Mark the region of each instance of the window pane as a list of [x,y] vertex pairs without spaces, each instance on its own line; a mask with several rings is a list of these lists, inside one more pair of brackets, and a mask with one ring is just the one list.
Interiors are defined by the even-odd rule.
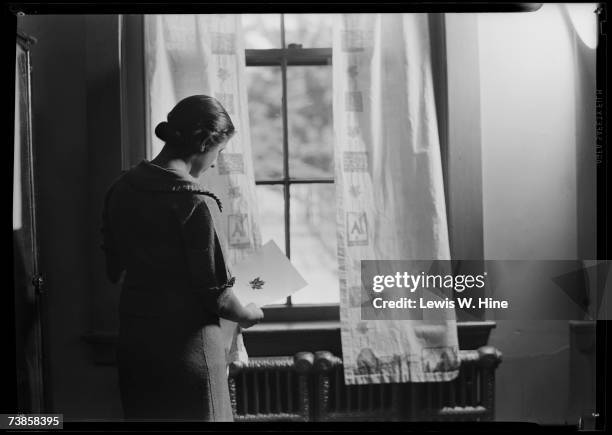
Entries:
[[292,43],[297,44],[301,44],[303,48],[323,48],[332,46],[332,36],[333,14],[285,14],[285,31],[286,35],[285,40],[287,46]]
[[242,14],[242,22],[246,49],[264,49],[281,48],[280,25],[280,14]]
[[292,304],[339,303],[338,265],[337,258],[336,229],[335,184],[299,184],[291,186],[291,261],[304,277],[309,285],[292,296]]
[[285,235],[284,212],[284,197],[283,192],[285,188],[281,185],[256,185],[259,214],[259,221],[262,239],[262,243],[264,244],[271,239],[276,243],[283,253],[285,253]]
[[254,170],[256,179],[278,179],[283,173],[282,145],[283,141],[282,114],[281,110],[282,104],[282,83],[280,67],[246,67],[247,77],[248,102]]
[[287,73],[289,144],[289,172],[291,177],[333,177],[334,166],[333,159],[332,104],[332,68],[328,66],[293,66],[288,68]]

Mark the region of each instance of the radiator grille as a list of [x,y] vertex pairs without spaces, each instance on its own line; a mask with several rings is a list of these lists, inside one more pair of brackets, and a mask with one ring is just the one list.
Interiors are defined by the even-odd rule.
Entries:
[[337,420],[373,420],[388,421],[399,420],[428,421],[451,420],[492,420],[494,411],[494,370],[501,360],[501,354],[494,348],[486,347],[472,351],[460,351],[460,372],[456,379],[449,382],[352,385],[348,386],[344,384],[342,360],[327,352],[308,353],[304,352],[292,357],[251,358],[249,365],[232,365],[229,381],[231,399],[236,420],[257,420],[262,421],[285,420],[314,421]]
[[423,419],[430,420],[481,420],[489,415],[486,402],[484,398],[482,388],[483,384],[482,380],[486,375],[486,368],[477,366],[477,361],[463,359],[459,375],[455,380],[449,382],[414,384],[406,384],[404,388],[409,399],[407,400],[413,413]]
[[400,391],[400,384],[344,385],[343,368],[341,364],[329,371],[328,380],[320,378],[320,407],[322,414],[334,419],[354,419],[358,417],[379,419],[383,420],[391,418],[395,414]]
[[236,404],[235,409],[237,414],[241,415],[270,414],[291,414],[300,412],[299,383],[298,375],[292,370],[280,370],[242,371],[235,379],[235,385],[237,393],[235,400]]
[[229,381],[230,394],[235,420],[282,421],[305,421],[310,419],[309,395],[312,389],[309,385],[311,381],[310,376],[301,369],[300,362],[305,369],[309,369],[312,363],[312,354],[308,354],[305,360],[299,356],[293,357],[251,358],[248,365],[231,364]]

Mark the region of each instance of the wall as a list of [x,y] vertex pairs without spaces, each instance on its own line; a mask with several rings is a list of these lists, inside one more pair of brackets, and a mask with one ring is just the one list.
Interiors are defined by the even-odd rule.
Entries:
[[[482,147],[484,251],[486,259],[522,259],[529,260],[594,258],[594,187],[587,174],[594,174],[594,137],[588,135],[595,131],[594,103],[595,87],[594,78],[584,73],[584,63],[592,69],[594,56],[576,54],[576,37],[559,5],[544,4],[539,11],[521,14],[490,14],[478,16]],[[497,419],[546,423],[577,423],[577,415],[570,415],[569,384],[569,327],[567,321],[520,321],[499,321],[490,343],[502,350],[505,359],[498,370],[497,393]],[[547,304],[543,289],[521,287],[512,289],[523,293],[525,304]]]
[[117,16],[28,16],[19,19],[18,28],[39,40],[32,50],[32,92],[35,168],[38,193],[40,264],[46,280],[48,311],[47,334],[49,375],[47,379],[53,410],[64,414],[66,420],[83,418],[103,419],[121,416],[115,367],[94,366],[90,346],[83,341],[83,336],[93,329],[112,328],[113,319],[101,320],[92,315],[100,306],[109,313],[116,298],[116,291],[108,285],[100,272],[102,258],[99,246],[99,228],[103,190],[120,171],[120,145],[118,130],[119,107],[111,72],[117,50]]

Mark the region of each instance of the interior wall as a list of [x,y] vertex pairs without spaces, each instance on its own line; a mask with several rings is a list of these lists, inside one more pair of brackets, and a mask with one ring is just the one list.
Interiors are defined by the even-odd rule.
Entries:
[[[110,306],[114,301],[113,291],[99,271],[101,260],[99,233],[103,185],[119,173],[120,144],[115,119],[120,109],[114,105],[112,81],[108,82],[108,63],[112,62],[117,42],[110,30],[117,16],[42,15],[19,17],[18,28],[38,40],[31,51],[33,135],[39,230],[40,264],[44,276],[48,309],[47,335],[49,352],[46,361],[50,370],[46,386],[52,393],[52,411],[63,413],[66,420],[81,419],[109,419],[121,417],[115,366],[94,365],[90,347],[82,337],[94,328],[104,328],[106,323],[97,324],[93,315],[100,306]],[[114,174],[108,168],[118,168]],[[93,45],[97,50],[86,49]]]
[[[578,215],[586,208],[594,216],[594,186],[580,179],[579,174],[589,168],[594,169],[594,144],[583,131],[595,131],[594,103],[595,83],[576,70],[575,34],[565,18],[561,5],[544,4],[540,10],[529,14],[478,14],[483,180],[484,250],[486,259],[571,260],[582,258],[594,249],[593,230],[587,219]],[[503,361],[497,372],[497,420],[577,424],[578,415],[570,415],[569,381],[570,375],[569,321],[507,321],[499,321],[490,341],[503,352]],[[510,291],[523,293],[525,304],[547,305],[543,289],[509,285]],[[522,281],[520,276],[506,276],[508,280]],[[590,231],[591,245],[585,244],[585,237]],[[594,57],[585,60],[594,63]]]

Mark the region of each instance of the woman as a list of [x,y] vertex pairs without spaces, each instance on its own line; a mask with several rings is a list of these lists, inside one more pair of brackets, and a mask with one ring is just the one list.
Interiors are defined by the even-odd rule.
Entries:
[[122,403],[126,419],[181,419],[215,421],[233,421],[228,389],[225,348],[219,324],[219,316],[237,322],[245,329],[263,319],[263,312],[255,305],[242,306],[231,290],[234,280],[226,264],[205,198],[212,197],[221,210],[221,204],[217,197],[198,184],[197,178],[212,165],[235,131],[229,116],[216,99],[202,95],[195,95],[181,100],[156,128],[155,134],[166,143],[158,156],[149,162],[145,160],[121,176],[110,188],[105,201],[103,217],[103,233],[108,277],[113,283],[123,281],[120,305],[120,327],[117,360]]

